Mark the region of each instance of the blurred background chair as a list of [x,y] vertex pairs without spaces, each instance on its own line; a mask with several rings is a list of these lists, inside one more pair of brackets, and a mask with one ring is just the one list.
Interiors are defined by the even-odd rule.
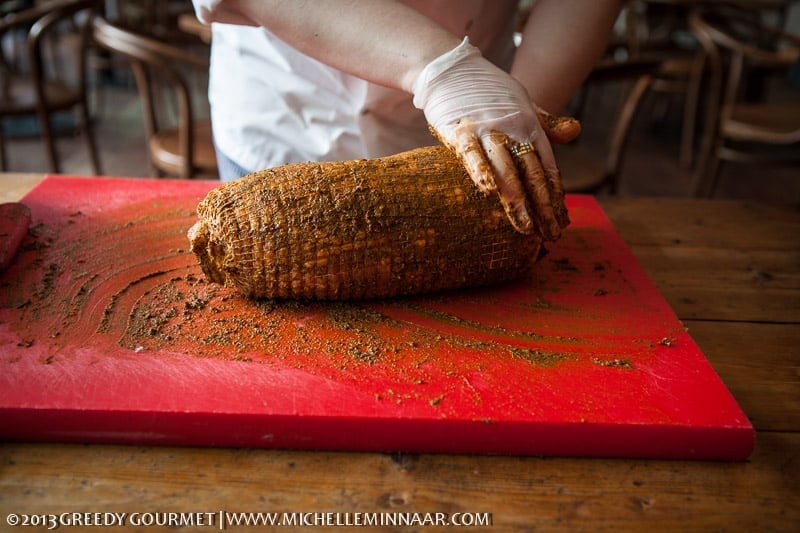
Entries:
[[[93,36],[96,44],[114,53],[124,56],[131,65],[142,104],[151,175],[157,177],[168,176],[181,178],[204,177],[214,177],[218,175],[216,158],[209,120],[195,118],[192,94],[186,75],[186,69],[198,68],[208,71],[208,57],[190,52],[183,48],[146,35],[140,34],[110,23],[102,17],[96,17],[93,26]],[[170,117],[170,113],[158,104],[175,102],[177,110],[176,117]],[[160,90],[162,81],[167,92]]]
[[624,54],[629,58],[637,58],[641,56],[661,58],[661,64],[652,81],[650,89],[655,98],[651,98],[650,115],[659,128],[673,129],[678,125],[680,138],[678,160],[681,167],[688,170],[696,166],[698,159],[697,146],[704,127],[702,110],[705,104],[706,77],[704,52],[689,25],[689,14],[698,6],[727,4],[774,19],[779,24],[785,23],[793,0],[630,0],[624,6],[612,44],[615,52]]
[[[17,33],[23,36],[21,47],[14,46],[16,57],[8,58],[0,52],[0,170],[7,170],[5,126],[9,119],[21,120],[28,116],[38,121],[38,132],[45,145],[50,171],[56,173],[61,171],[54,124],[55,116],[71,113],[87,143],[94,173],[100,175],[100,164],[87,102],[86,77],[86,59],[90,36],[92,15],[98,4],[98,0],[58,0],[39,3],[27,9],[8,10],[0,20],[0,38]],[[61,61],[58,53],[66,49],[77,50],[77,61]],[[59,47],[59,40],[71,38],[79,39],[78,47]],[[67,65],[75,65],[69,72],[64,71]]]
[[678,160],[682,168],[690,168],[693,163],[697,111],[696,96],[700,90],[700,78],[692,76],[697,44],[687,27],[687,15],[695,1],[689,0],[630,0],[623,8],[615,35],[610,44],[610,51],[616,58],[637,59],[644,57],[659,60],[660,64],[651,81],[649,90],[654,96],[649,103],[651,122],[658,123],[659,128],[669,127],[668,119],[677,114],[671,111],[678,106],[680,110],[680,142]]
[[[567,145],[554,145],[554,149],[564,183],[565,191],[573,193],[592,193],[605,192],[616,195],[631,127],[641,103],[661,65],[660,59],[638,58],[619,62],[611,58],[603,60],[596,66],[583,86],[581,91],[602,91],[611,88],[607,93],[618,95],[618,103],[615,111],[612,115],[612,123],[602,128],[607,134],[607,141],[600,143],[586,143],[580,138]],[[592,126],[586,122],[598,117],[591,113],[582,113],[584,126]],[[579,105],[585,106],[587,97],[582,95]]]
[[711,196],[716,189],[722,161],[765,164],[772,162],[800,161],[800,86],[782,92],[789,97],[776,98],[769,83],[788,85],[790,68],[800,66],[800,36],[786,33],[781,28],[766,24],[761,12],[732,6],[707,6],[694,9],[689,18],[690,26],[702,46],[708,67],[708,101],[706,111],[706,130],[701,143],[698,166],[691,192],[696,196]]

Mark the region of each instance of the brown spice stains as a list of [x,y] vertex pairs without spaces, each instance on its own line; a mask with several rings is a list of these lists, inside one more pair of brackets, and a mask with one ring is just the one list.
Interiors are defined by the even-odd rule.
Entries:
[[[124,285],[107,296],[95,332],[118,335],[118,344],[132,350],[166,350],[206,357],[219,357],[248,361],[290,356],[325,357],[341,369],[353,364],[371,365],[396,359],[400,355],[419,354],[418,367],[443,348],[478,353],[491,353],[545,367],[576,358],[573,354],[549,352],[531,347],[530,343],[540,339],[536,333],[482,324],[403,299],[381,302],[381,306],[425,317],[434,327],[401,321],[376,310],[368,304],[264,300],[256,301],[246,300],[228,289],[207,282],[192,258],[180,248],[181,242],[172,243],[172,234],[183,237],[181,229],[156,235],[163,250],[154,251],[158,259],[141,275],[127,277]],[[74,293],[64,298],[59,308],[65,321],[69,316],[76,320],[82,317],[82,308],[116,273],[99,274],[96,256],[108,256],[91,248],[89,235],[83,235],[77,243],[55,245],[54,261],[47,263],[37,289],[32,292],[37,313],[51,306],[59,276],[81,281]],[[105,229],[103,242],[124,240],[126,236],[152,224],[152,220],[142,216]],[[26,244],[28,249],[42,252],[54,247],[60,230],[41,226],[32,231],[34,238]],[[156,221],[171,217],[179,220],[188,213],[162,213]],[[183,260],[168,268],[166,263],[182,256]],[[493,341],[482,340],[493,336]]]
[[[403,299],[366,303],[334,303],[245,299],[230,290],[206,281],[193,257],[185,251],[185,230],[194,220],[194,214],[182,207],[163,205],[149,214],[136,205],[109,215],[100,230],[78,213],[59,226],[34,226],[20,251],[22,264],[17,270],[18,274],[33,268],[36,274],[22,276],[23,285],[11,287],[5,280],[6,294],[1,297],[0,306],[21,310],[21,323],[41,319],[49,325],[48,334],[59,342],[42,362],[53,364],[62,356],[57,350],[82,335],[103,339],[136,352],[168,352],[254,363],[275,361],[311,371],[357,376],[380,366],[380,372],[397,376],[408,384],[425,384],[438,372],[457,380],[471,372],[481,372],[494,363],[521,361],[542,370],[579,358],[577,354],[549,351],[538,347],[541,340],[580,343],[580,339],[540,337],[536,332],[466,319],[440,309],[447,308],[447,296],[430,300]],[[437,390],[424,399],[432,406],[446,404],[448,392]],[[401,401],[408,392],[397,388],[375,393],[383,398]],[[33,346],[34,330],[22,325],[20,348]],[[530,304],[534,309],[553,310],[548,301],[538,300]],[[558,259],[557,269],[573,270],[569,260]],[[599,365],[627,369],[627,365],[595,362]]]
[[[230,290],[208,282],[191,273],[181,277],[175,277],[147,291],[131,310],[120,344],[134,350],[191,350],[199,357],[224,357],[241,361],[265,361],[276,358],[303,366],[317,358],[336,368],[345,369],[353,365],[372,365],[381,363],[393,368],[401,358],[408,365],[407,357],[416,357],[411,367],[420,367],[444,350],[484,354],[490,359],[497,356],[523,360],[535,366],[546,367],[575,358],[572,354],[548,352],[516,343],[503,344],[456,332],[452,333],[396,319],[365,304],[263,300],[253,301],[245,299]],[[479,326],[439,311],[430,311],[437,320],[459,323],[464,328],[483,333]],[[508,331],[494,325],[489,330],[493,333],[504,332],[512,341],[515,336],[530,341],[532,333]],[[381,303],[382,307],[421,309],[417,305],[399,300]]]

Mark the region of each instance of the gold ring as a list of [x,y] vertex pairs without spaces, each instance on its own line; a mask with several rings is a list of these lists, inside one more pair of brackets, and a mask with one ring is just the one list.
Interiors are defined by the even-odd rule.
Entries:
[[525,154],[532,153],[535,151],[534,147],[529,143],[518,143],[510,146],[510,151],[511,155],[515,157],[519,157]]

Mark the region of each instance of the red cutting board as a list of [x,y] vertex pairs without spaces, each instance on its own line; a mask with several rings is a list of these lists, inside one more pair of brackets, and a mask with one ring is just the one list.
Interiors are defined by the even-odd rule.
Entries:
[[572,224],[524,280],[500,287],[363,303],[251,302],[206,281],[188,248],[186,232],[196,218],[194,207],[215,182],[100,178],[48,177],[23,200],[32,210],[33,224],[13,263],[0,277],[0,433],[2,439],[354,450],[678,458],[741,460],[751,453],[755,434],[745,415],[591,196],[568,196]]

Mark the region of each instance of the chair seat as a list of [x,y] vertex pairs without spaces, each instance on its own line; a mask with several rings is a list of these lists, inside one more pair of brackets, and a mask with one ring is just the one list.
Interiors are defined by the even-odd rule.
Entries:
[[[179,133],[177,127],[158,131],[149,141],[149,146],[153,163],[160,170],[171,175],[181,175],[183,157],[180,152],[179,141]],[[217,175],[218,171],[215,151],[212,138],[211,125],[209,121],[196,123],[193,128],[194,136],[194,150],[192,162],[194,169],[198,174]]]
[[741,104],[734,107],[732,117],[722,122],[722,133],[728,138],[735,140],[787,145],[793,143],[800,142],[800,105],[782,104],[756,105]]
[[[37,100],[35,87],[31,79],[21,78],[16,76],[2,81],[5,87],[0,87],[0,115],[10,116],[15,115],[30,115],[36,113],[37,107]],[[70,109],[80,102],[80,95],[75,89],[61,82],[55,81],[47,81],[44,86],[44,93],[48,109],[54,111]]]
[[654,79],[651,88],[657,91],[684,93],[692,82],[691,78],[694,56],[689,54],[675,55],[678,53],[673,53],[665,55],[654,75]]

